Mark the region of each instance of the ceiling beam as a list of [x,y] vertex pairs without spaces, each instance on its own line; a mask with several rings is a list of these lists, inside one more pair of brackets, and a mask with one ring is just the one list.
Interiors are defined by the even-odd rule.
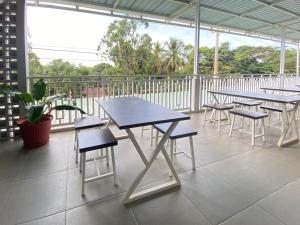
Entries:
[[262,0],[251,0],[258,3],[272,8],[285,13],[295,17],[300,18],[300,14],[294,12],[290,10],[289,10],[275,4],[277,4],[283,2],[285,2],[281,0],[272,2],[266,2]]
[[[267,24],[267,25],[271,25],[277,28],[283,29],[282,28],[282,26],[277,25],[279,24],[269,22],[269,21],[264,20],[249,16],[245,15],[241,15],[234,12],[221,9],[213,7],[200,3],[201,8],[202,8],[214,11],[219,12],[230,15],[242,18],[249,20],[256,21]],[[287,30],[296,32],[300,34],[300,31],[294,29],[288,28],[284,28]]]
[[113,0],[112,7],[112,9],[115,9],[120,1],[121,0]]
[[195,3],[196,1],[194,0],[192,1],[188,4],[187,4],[183,7],[178,10],[177,11],[170,15],[169,19],[172,20],[176,19],[189,12],[194,9]]
[[[250,10],[247,10],[243,12],[240,14],[239,13],[239,17],[244,16],[249,13],[255,11],[264,7],[267,7],[265,6],[260,6],[256,7]],[[218,23],[218,25],[220,25],[232,20],[233,19],[237,18],[237,16],[235,15]]]
[[[57,9],[87,13],[102,15],[107,16],[112,16],[122,18],[126,18],[138,20],[142,19],[146,20],[150,22],[168,24],[176,26],[189,27],[194,27],[192,20],[185,19],[179,18],[170,22],[169,17],[168,17],[151,12],[137,11],[127,9],[119,8],[115,8],[115,13],[111,14],[112,9],[111,5],[99,4],[87,4],[65,0],[40,0],[38,6],[43,7]],[[209,24],[203,20],[201,24],[201,29],[210,31],[226,33],[235,35],[246,36],[268,40],[279,41],[279,38],[275,35],[270,35],[257,32],[254,32],[250,30],[243,30],[239,28],[219,26],[216,26],[216,24]],[[297,41],[291,38],[288,43],[295,44]],[[37,6],[35,3],[26,3],[30,6]],[[47,4],[48,3],[59,3],[59,5]]]

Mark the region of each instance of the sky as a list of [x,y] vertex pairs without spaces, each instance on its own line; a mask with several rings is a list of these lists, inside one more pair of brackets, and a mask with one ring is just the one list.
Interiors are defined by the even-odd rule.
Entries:
[[[54,59],[61,58],[77,65],[82,64],[88,66],[92,66],[102,62],[107,62],[107,60],[96,54],[97,47],[102,38],[105,34],[110,23],[120,19],[112,17],[64,10],[35,7],[28,7],[28,18],[27,18],[29,33],[29,40],[32,46],[33,50],[39,57],[42,64],[46,64]],[[172,37],[183,40],[185,44],[194,44],[194,29],[156,23],[149,23],[148,29],[140,28],[139,33],[148,33],[154,41],[158,41],[162,43],[169,40]],[[225,34],[220,34],[220,43],[228,41],[232,49],[241,45],[264,46],[272,46],[279,47],[281,43],[254,38]],[[200,46],[214,47],[214,32],[200,30]],[[51,51],[46,49],[54,49],[57,51]]]

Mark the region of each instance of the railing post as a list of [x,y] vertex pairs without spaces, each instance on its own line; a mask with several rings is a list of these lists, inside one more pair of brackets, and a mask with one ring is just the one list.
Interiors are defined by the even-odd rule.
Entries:
[[191,110],[195,112],[199,111],[201,106],[202,94],[201,81],[199,75],[199,49],[200,29],[200,1],[198,0],[196,2],[195,22],[195,36],[194,55],[194,76],[192,80],[192,95],[191,97],[192,101]]
[[285,31],[286,30],[282,29],[281,38],[281,43],[280,60],[280,87],[284,87],[284,81],[285,65]]
[[300,43],[297,43],[297,51],[296,66],[296,74],[297,78],[299,78],[299,74],[300,64],[299,66],[300,62],[300,55],[299,57],[300,53],[300,45],[299,47]]

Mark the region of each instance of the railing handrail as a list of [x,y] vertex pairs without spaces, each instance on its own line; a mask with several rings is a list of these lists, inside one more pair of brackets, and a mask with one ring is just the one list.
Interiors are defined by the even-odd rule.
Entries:
[[[174,74],[168,75],[170,74],[152,75],[100,75],[79,75],[81,76],[73,75],[69,75],[67,76],[62,74],[60,75],[56,75],[54,76],[46,74],[35,74],[30,76],[26,78],[29,79],[42,79],[40,78],[49,79],[57,79],[70,78],[75,79],[94,78],[98,79],[105,78],[135,78],[135,80],[141,79],[160,78],[158,79],[167,78],[190,77],[196,76],[192,74]],[[223,79],[232,78],[251,77],[255,77],[259,76],[263,77],[272,76],[278,76],[281,74],[277,73],[259,74],[253,73],[255,74],[220,74],[214,76],[209,74],[199,74],[198,76],[205,78],[214,79]],[[286,76],[296,76],[296,74],[292,73],[287,73],[282,75]]]

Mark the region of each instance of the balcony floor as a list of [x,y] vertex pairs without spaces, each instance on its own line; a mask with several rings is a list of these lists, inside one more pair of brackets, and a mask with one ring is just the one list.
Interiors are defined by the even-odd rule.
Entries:
[[[197,129],[199,133],[194,139],[197,169],[192,172],[190,160],[182,155],[176,156],[176,167],[183,185],[180,190],[176,190],[126,207],[121,203],[125,192],[143,164],[129,139],[120,140],[116,150],[117,173],[119,187],[114,187],[112,178],[86,184],[86,198],[81,197],[81,182],[78,167],[74,162],[75,156],[73,149],[74,132],[52,133],[50,143],[39,149],[29,151],[22,148],[21,140],[0,143],[0,225],[18,224],[35,225],[128,225],[214,225],[218,224],[227,225],[298,225],[300,220],[300,143],[284,148],[276,148],[276,141],[279,136],[279,131],[272,128],[266,128],[266,143],[258,140],[256,147],[251,146],[250,135],[235,133],[232,138],[228,137],[228,127],[223,127],[220,135],[216,130],[216,126],[210,124],[204,127],[202,125],[203,114],[192,114],[192,120],[184,122]],[[141,184],[147,187],[162,181],[168,179],[168,171],[161,154]],[[141,129],[135,129],[136,136],[144,148],[147,155],[151,154],[150,139],[150,130],[145,131],[143,139],[141,135]],[[182,139],[177,142],[178,149],[189,151],[188,139]],[[87,174],[94,174],[95,168],[91,163],[87,169]],[[116,135],[121,134],[116,128],[112,128]],[[110,169],[103,165],[103,170]]]

